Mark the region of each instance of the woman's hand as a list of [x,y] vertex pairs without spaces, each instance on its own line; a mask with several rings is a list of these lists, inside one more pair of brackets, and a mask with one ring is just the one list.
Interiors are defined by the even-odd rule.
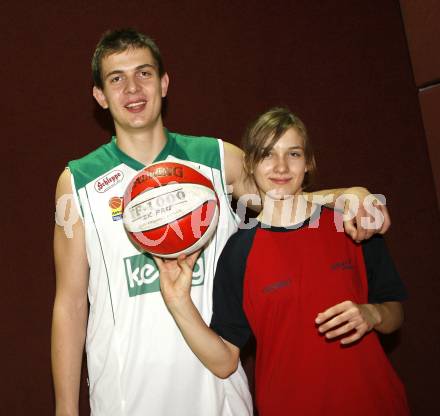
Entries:
[[189,300],[192,281],[192,273],[194,265],[201,251],[199,250],[188,256],[182,254],[176,259],[165,259],[154,256],[153,257],[158,267],[160,274],[160,287],[163,298],[168,307],[176,306],[185,301]]
[[357,304],[348,300],[331,307],[323,312],[318,314],[315,323],[319,325],[318,329],[321,334],[325,334],[327,339],[331,339],[345,335],[345,334],[352,334],[340,340],[341,344],[347,344],[352,343],[362,338],[366,333],[370,331],[376,326],[381,324],[382,319],[380,313],[374,304]]

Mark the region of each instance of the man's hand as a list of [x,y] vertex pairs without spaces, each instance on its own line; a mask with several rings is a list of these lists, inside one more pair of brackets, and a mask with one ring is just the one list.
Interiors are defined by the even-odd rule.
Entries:
[[163,298],[168,307],[171,307],[189,298],[192,281],[192,271],[197,258],[201,251],[199,250],[189,256],[181,255],[176,259],[164,259],[154,256],[153,256],[160,273],[160,286]]
[[362,338],[366,333],[370,331],[376,326],[381,324],[382,319],[380,314],[375,305],[369,304],[357,304],[351,301],[346,301],[333,306],[323,312],[319,313],[314,322],[319,325],[318,329],[321,334],[325,334],[326,338],[331,339],[356,331],[352,334],[340,340],[341,344],[347,344],[352,343]]
[[357,242],[368,239],[376,233],[384,234],[391,225],[390,217],[385,204],[385,196],[371,194],[366,188],[358,187],[353,187],[346,190],[336,205],[340,207],[340,202],[343,202],[344,216],[344,227],[345,231],[351,238]]

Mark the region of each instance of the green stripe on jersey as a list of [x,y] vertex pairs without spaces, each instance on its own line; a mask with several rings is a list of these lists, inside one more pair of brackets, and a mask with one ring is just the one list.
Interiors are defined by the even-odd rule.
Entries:
[[[200,137],[177,134],[178,133],[167,132],[169,140],[172,145],[169,150],[169,154],[177,158],[205,165],[215,169],[221,170],[221,164],[218,140],[210,137]],[[161,161],[169,155],[161,153],[154,161]]]
[[80,159],[69,161],[68,166],[74,178],[76,190],[78,191],[89,183],[111,170],[116,166],[120,165],[121,161],[113,149],[117,145],[113,145],[113,139],[111,142],[101,146],[87,155]]
[[[117,146],[117,138],[113,136],[111,141],[80,159],[69,162],[68,166],[75,179],[75,186],[77,191],[122,163],[123,163],[136,170],[140,170],[146,166],[126,154]],[[202,164],[209,166],[212,168],[220,170],[221,166],[218,143],[216,139],[208,137],[198,137],[169,132],[165,130],[167,137],[167,142],[165,146],[153,162],[165,160],[170,155],[180,159]]]

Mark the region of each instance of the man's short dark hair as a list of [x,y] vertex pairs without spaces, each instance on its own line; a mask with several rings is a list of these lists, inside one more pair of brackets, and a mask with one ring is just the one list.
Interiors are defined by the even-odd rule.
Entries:
[[159,49],[154,41],[149,37],[131,28],[111,30],[104,33],[97,45],[92,60],[92,73],[94,85],[101,89],[103,88],[102,73],[102,60],[111,54],[123,52],[129,49],[145,48],[149,49],[157,66],[158,73],[161,78],[165,73],[165,71],[161,55]]

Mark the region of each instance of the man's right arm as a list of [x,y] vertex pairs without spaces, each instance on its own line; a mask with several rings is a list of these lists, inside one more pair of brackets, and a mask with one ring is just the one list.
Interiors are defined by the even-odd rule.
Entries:
[[56,275],[56,292],[53,313],[51,348],[52,368],[55,392],[56,406],[56,416],[78,415],[79,390],[82,361],[86,332],[88,309],[87,294],[89,270],[85,246],[84,228],[82,221],[78,219],[68,230],[62,225],[67,218],[78,218],[76,207],[72,198],[71,176],[69,171],[65,170],[61,175],[58,182],[56,193],[56,202],[61,201],[64,197],[69,203],[57,203],[57,219],[54,234],[54,251]]

